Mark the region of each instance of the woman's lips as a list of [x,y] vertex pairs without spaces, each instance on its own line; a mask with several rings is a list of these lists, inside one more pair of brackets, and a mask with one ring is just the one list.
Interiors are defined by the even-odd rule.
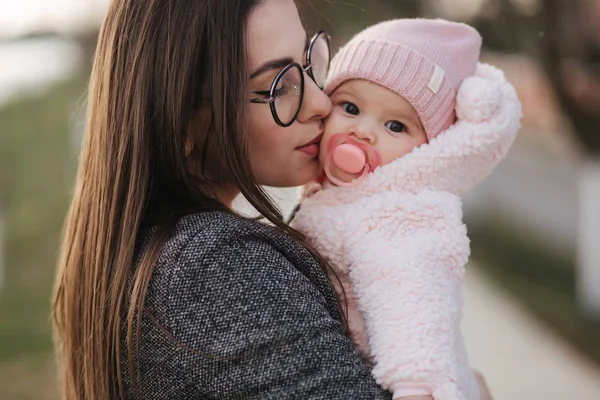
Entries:
[[316,138],[304,145],[296,148],[298,150],[312,157],[314,157],[318,156],[320,147],[320,142],[323,135],[321,133],[320,135],[316,137]]

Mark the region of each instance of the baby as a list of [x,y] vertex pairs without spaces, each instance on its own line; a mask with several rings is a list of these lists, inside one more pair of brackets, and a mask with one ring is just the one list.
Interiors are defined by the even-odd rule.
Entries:
[[461,292],[464,273],[470,250],[459,197],[487,176],[508,151],[520,127],[521,107],[515,91],[498,69],[478,62],[482,37],[468,25],[440,20],[403,19],[383,22],[361,32],[342,48],[333,60],[325,91],[332,98],[333,110],[327,118],[319,157],[324,169],[322,187],[305,200],[292,222],[329,261],[342,281],[336,290],[347,302],[350,334],[356,346],[373,365],[373,373],[378,383],[392,392],[394,399],[416,396],[431,396],[437,400],[479,400],[479,390],[470,366],[460,330],[462,301]]

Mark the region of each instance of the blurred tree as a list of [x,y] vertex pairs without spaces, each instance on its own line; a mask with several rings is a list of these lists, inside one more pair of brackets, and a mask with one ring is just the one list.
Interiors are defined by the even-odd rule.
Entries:
[[536,58],[546,73],[561,105],[585,151],[588,155],[596,158],[600,157],[600,65],[600,2],[592,0],[490,0],[487,8],[494,8],[496,13],[484,13],[473,23],[486,39],[486,44],[498,47],[504,50],[524,52]]
[[545,72],[561,107],[581,145],[584,156],[578,179],[579,189],[579,205],[578,270],[578,296],[583,312],[593,318],[600,318],[600,247],[597,242],[600,235],[600,31],[600,0],[488,0],[485,9],[472,23],[483,35],[487,45],[506,51],[516,51],[525,53],[536,59]]
[[334,52],[354,34],[368,26],[387,19],[415,17],[423,15],[427,1],[417,0],[305,0],[296,2],[301,15],[310,17],[304,21],[305,28],[310,32],[320,29],[325,29],[332,35]]

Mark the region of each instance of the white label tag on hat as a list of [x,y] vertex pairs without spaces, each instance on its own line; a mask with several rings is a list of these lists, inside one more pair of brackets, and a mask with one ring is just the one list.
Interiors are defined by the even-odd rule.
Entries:
[[431,78],[429,82],[428,87],[434,94],[438,94],[441,84],[442,84],[445,73],[443,69],[437,65],[435,65],[435,69],[434,70]]

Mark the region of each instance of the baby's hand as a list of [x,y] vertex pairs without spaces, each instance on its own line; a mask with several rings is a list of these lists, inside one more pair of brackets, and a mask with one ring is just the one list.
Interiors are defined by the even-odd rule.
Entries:
[[301,202],[310,197],[322,189],[322,185],[316,182],[310,182],[302,186],[301,193],[301,198],[300,200]]
[[424,395],[420,395],[416,396],[412,396],[404,397],[394,398],[394,400],[433,400],[433,397]]
[[492,398],[491,394],[484,377],[483,376],[479,371],[475,370],[473,370],[479,388],[481,399],[482,400],[492,400]]
[[456,112],[458,120],[464,120],[471,123],[479,123],[489,119],[502,103],[502,96],[501,91],[494,79],[489,77],[477,76],[473,76],[464,80],[458,91],[456,101]]

